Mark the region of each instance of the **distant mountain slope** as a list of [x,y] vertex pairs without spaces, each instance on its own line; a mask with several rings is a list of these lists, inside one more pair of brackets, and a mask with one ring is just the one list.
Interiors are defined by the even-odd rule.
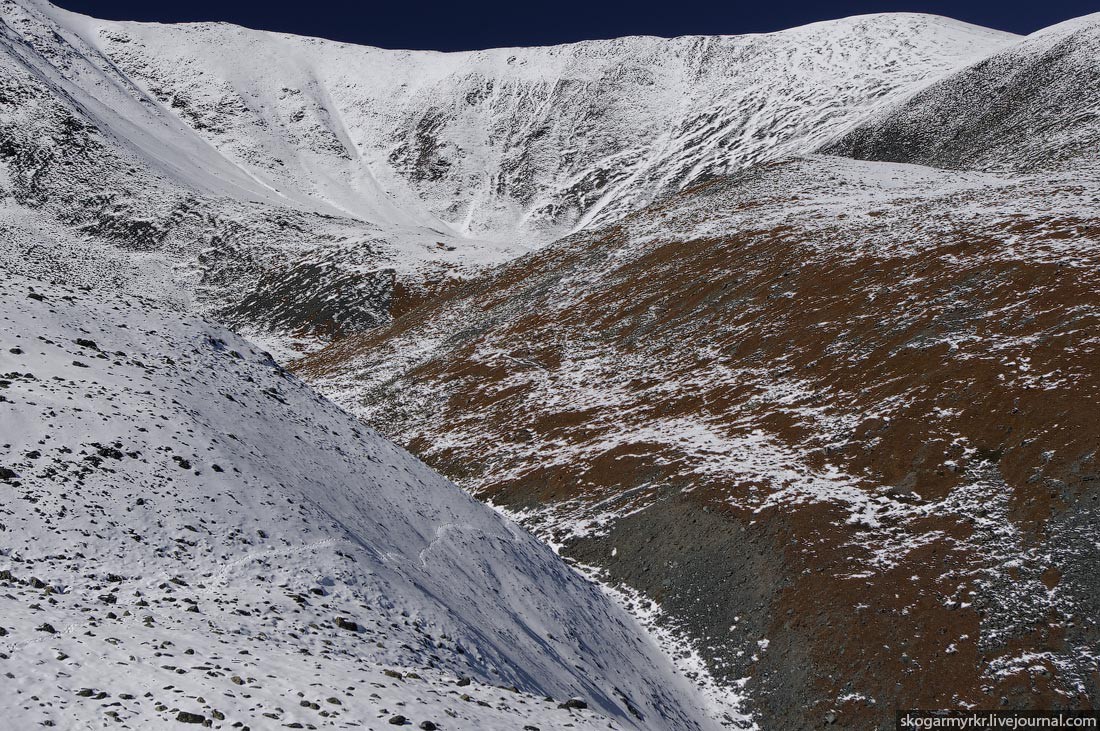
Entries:
[[[397,279],[408,285],[470,271],[514,256],[522,247],[494,245],[425,228],[349,217],[325,203],[289,191],[278,192],[223,155],[154,98],[145,93],[73,29],[55,20],[46,4],[4,1],[0,12],[0,263],[15,269],[141,293],[210,314],[274,343],[281,336],[325,337],[370,327],[387,319]],[[84,20],[66,15],[78,29]]]
[[279,190],[295,190],[369,220],[443,221],[455,233],[479,237],[549,241],[585,224],[610,221],[694,182],[792,152],[807,151],[885,103],[1009,42],[1013,36],[933,16],[898,14],[848,18],[766,35],[661,38],[635,37],[551,47],[446,54],[382,50],[210,24],[176,25],[88,22],[80,32],[130,78],[234,162]]
[[511,259],[578,228],[606,223],[688,185],[786,154],[810,151],[882,107],[1011,42],[1015,37],[933,16],[910,14],[854,17],[767,35],[620,39],[554,47],[451,54],[381,50],[213,24],[171,25],[105,22],[63,11],[42,0],[0,0],[0,247],[0,262],[13,266],[32,258],[39,269],[100,281],[80,270],[81,261],[112,261],[109,282],[217,317],[282,354],[372,327],[448,282]]
[[1100,435],[1093,412],[1100,396],[1100,228],[1097,175],[1013,176],[816,157],[771,164],[686,191],[604,229],[578,234],[484,276],[370,334],[329,346],[294,367],[321,389],[475,493],[508,509],[565,552],[658,601],[670,619],[693,638],[715,676],[747,692],[763,728],[813,728],[830,720],[852,729],[892,727],[894,708],[1096,707],[1100,696],[1094,669],[1100,643],[1096,583]]
[[106,128],[177,178],[200,190],[342,214],[380,225],[433,227],[463,235],[548,240],[588,222],[610,220],[695,181],[793,151],[805,151],[889,101],[1011,41],[1012,36],[932,16],[905,14],[854,17],[766,35],[665,39],[638,37],[554,47],[448,54],[383,50],[249,30],[221,24],[163,25],[98,21],[57,9],[42,0],[4,0],[5,31],[47,59],[58,84]]
[[916,163],[950,168],[987,169],[1020,169],[1065,168],[1100,162],[1100,70],[1100,12],[1047,28],[931,85],[902,102],[890,106],[828,146],[823,151],[864,159]]
[[[86,728],[119,721],[133,728],[178,727],[177,715],[194,714],[220,727],[345,727],[378,724],[402,714],[412,725],[431,720],[439,729],[516,729],[529,722],[544,728],[706,728],[696,696],[632,621],[542,545],[322,398],[240,338],[203,321],[179,316],[147,301],[96,294],[6,274],[0,302],[0,669],[5,678],[0,710],[10,727]],[[590,711],[557,707],[573,695],[585,699]],[[454,682],[463,675],[474,680],[464,688]]]

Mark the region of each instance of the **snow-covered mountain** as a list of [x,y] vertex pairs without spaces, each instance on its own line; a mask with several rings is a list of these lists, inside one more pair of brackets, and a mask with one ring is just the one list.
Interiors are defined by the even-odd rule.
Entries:
[[[59,224],[72,230],[68,247],[108,245],[127,250],[113,268],[137,290],[177,299],[256,335],[327,337],[365,329],[385,319],[398,301],[517,255],[578,228],[610,222],[645,204],[703,180],[793,152],[807,152],[949,72],[1012,41],[1015,37],[933,16],[910,14],[856,17],[765,35],[666,39],[639,37],[552,47],[448,54],[383,50],[255,31],[221,24],[167,25],[104,22],[63,11],[41,0],[3,0],[0,53],[5,89],[0,98],[0,162],[5,171],[0,224],[28,243],[0,255],[15,262],[56,248]],[[52,233],[40,242],[32,233],[45,228]]]
[[[262,727],[385,723],[393,714],[441,728],[706,728],[705,703],[729,726],[892,728],[895,707],[1094,707],[1100,703],[1096,509],[1100,223],[1097,15],[1021,38],[923,14],[868,15],[751,37],[639,38],[453,54],[383,50],[211,24],[170,26],[98,21],[34,0],[0,0],[0,410],[0,562],[0,660],[15,688],[0,708],[19,723],[175,725],[177,718]],[[606,584],[622,606],[648,622],[681,672],[718,693],[700,699],[636,624],[538,542],[306,388],[246,341],[196,317],[205,314],[277,350],[305,379],[473,493],[499,507]],[[589,708],[557,707],[576,694]]]
[[460,235],[548,241],[590,222],[606,222],[697,181],[812,146],[889,101],[1009,41],[1013,36],[930,16],[902,14],[849,18],[767,35],[663,39],[638,37],[551,47],[446,54],[381,50],[252,31],[226,25],[93,24],[83,35],[115,65],[233,161],[280,190],[289,189],[366,219],[442,225]]
[[891,725],[896,707],[1090,708],[1100,697],[1092,672],[1100,647],[1095,605],[1097,449],[1099,282],[1100,118],[1095,113],[1097,17],[1089,16],[1036,33],[889,106],[824,148],[870,161],[823,155],[787,158],[693,187],[604,227],[583,231],[453,289],[375,331],[328,346],[295,367],[325,392],[609,580],[658,600],[668,620],[691,639],[718,681],[743,689],[762,727],[806,728],[826,722],[859,729]]
[[[5,679],[0,708],[8,728],[96,728],[115,721],[137,728],[176,727],[176,721],[200,716],[220,727],[371,727],[399,716],[442,729],[594,728],[709,729],[699,698],[631,619],[547,548],[315,393],[247,342],[220,327],[135,299],[9,276],[0,292],[0,673]],[[576,696],[588,709],[558,707]]]

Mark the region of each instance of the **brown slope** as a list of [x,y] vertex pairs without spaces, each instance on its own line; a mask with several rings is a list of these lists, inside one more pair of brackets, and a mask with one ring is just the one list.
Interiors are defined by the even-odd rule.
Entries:
[[790,161],[696,188],[600,232],[578,235],[405,313],[384,330],[341,342],[299,363],[297,370],[475,493],[515,511],[535,531],[564,544],[564,552],[655,598],[706,657],[714,676],[728,683],[745,676],[753,710],[766,728],[809,728],[830,721],[847,728],[892,727],[894,707],[1085,707],[1099,702],[1096,581],[1100,430],[1094,421],[1100,394],[1100,227],[1096,179],[1004,178],[822,157]]

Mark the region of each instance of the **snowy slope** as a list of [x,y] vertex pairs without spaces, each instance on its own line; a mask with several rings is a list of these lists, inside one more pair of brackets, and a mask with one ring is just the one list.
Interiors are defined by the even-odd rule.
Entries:
[[949,75],[903,101],[889,105],[824,149],[828,152],[865,159],[917,163],[949,168],[1012,170],[1073,169],[1100,163],[1100,64],[1100,12],[1043,29],[962,70]]
[[[6,274],[0,297],[0,665],[4,681],[0,712],[14,726],[98,727],[117,719],[132,728],[175,727],[180,712],[200,715],[219,727],[378,727],[397,715],[445,729],[514,729],[528,723],[544,728],[705,728],[695,694],[632,621],[540,544],[317,395],[235,334],[142,300],[107,296]],[[591,710],[558,708],[571,697],[583,698]]]
[[0,12],[0,264],[88,283],[105,284],[176,302],[239,327],[267,335],[325,337],[369,327],[388,317],[396,278],[415,282],[467,272],[513,257],[518,248],[453,237],[429,228],[350,218],[320,202],[278,193],[232,162],[124,76],[109,60],[38,8],[6,0]]

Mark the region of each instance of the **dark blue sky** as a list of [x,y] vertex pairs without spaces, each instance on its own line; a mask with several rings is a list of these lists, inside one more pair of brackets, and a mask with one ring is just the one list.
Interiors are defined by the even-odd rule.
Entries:
[[892,11],[930,12],[1012,32],[1027,33],[1071,17],[1100,10],[1100,0],[843,0],[835,2],[810,0],[737,2],[717,0],[665,0],[661,2],[613,0],[514,0],[510,2],[495,0],[392,0],[381,2],[341,0],[55,0],[63,7],[104,18],[169,22],[222,20],[247,26],[393,48],[459,50],[500,46],[545,44],[637,34],[671,36],[687,34],[730,34],[777,30],[815,21],[862,13]]

